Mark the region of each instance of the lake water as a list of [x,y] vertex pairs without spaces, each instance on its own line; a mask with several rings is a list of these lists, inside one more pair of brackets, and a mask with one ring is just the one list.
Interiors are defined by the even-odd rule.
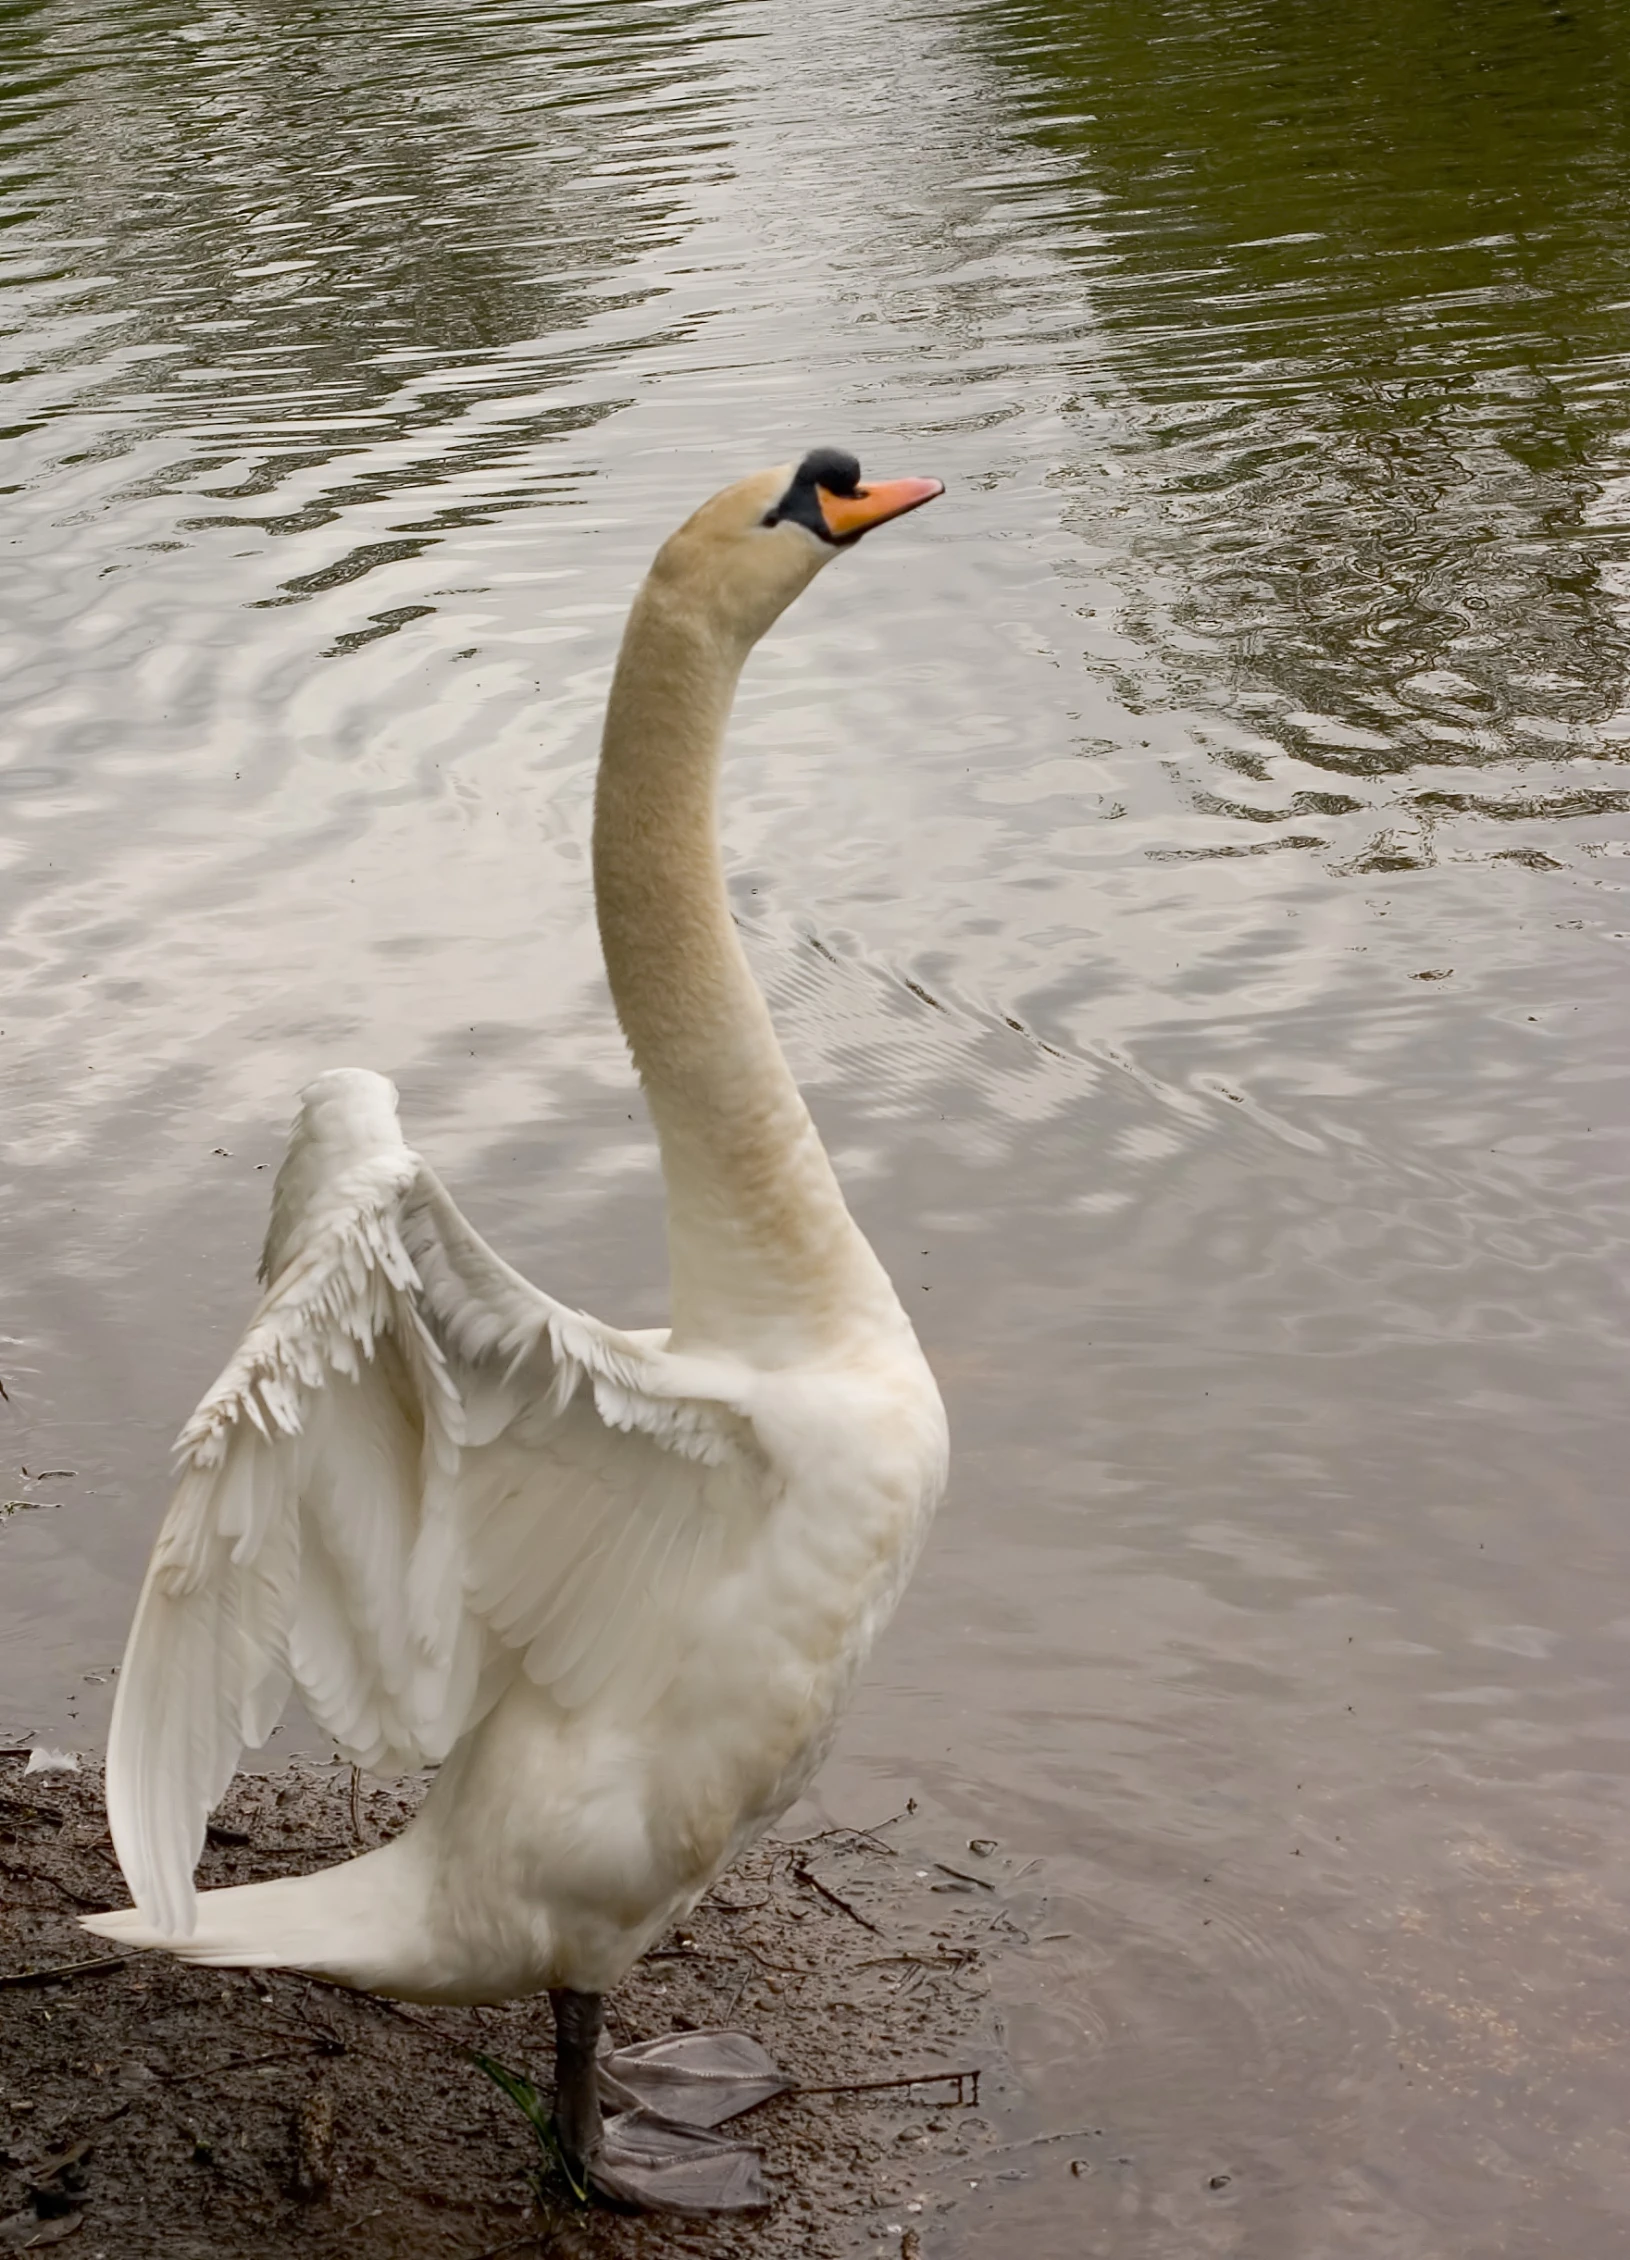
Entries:
[[593,0],[578,6],[10,1],[0,142],[6,426],[0,759],[3,1479],[28,1510],[0,1524],[0,1729],[96,1740],[178,1424],[235,1339],[293,1094],[324,1065],[374,1064],[399,1080],[408,1128],[498,1247],[556,1293],[633,1324],[661,1318],[660,1187],[597,963],[585,860],[596,725],[627,597],[658,538],[717,484],[818,442],[853,445],[872,472],[939,475],[948,499],[840,561],[755,658],[738,711],[725,820],[737,907],[796,1069],[945,1384],[958,1452],[951,1501],[821,1786],[830,1812],[872,1820],[914,1793],[943,1834],[999,1838],[1026,1929],[995,1980],[1016,2082],[999,2100],[1000,2169],[925,2188],[930,2254],[1248,2260],[1608,2259],[1630,2238],[1625,1910],[1630,1888],[1630,1529],[1623,1514],[1630,802],[1630,148],[1619,6],[1087,0]]

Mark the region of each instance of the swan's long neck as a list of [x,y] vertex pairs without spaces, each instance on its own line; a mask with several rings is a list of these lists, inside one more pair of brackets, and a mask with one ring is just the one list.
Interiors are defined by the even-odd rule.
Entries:
[[725,727],[747,647],[720,633],[681,589],[652,580],[641,590],[628,624],[609,700],[595,808],[594,871],[599,928],[614,1002],[656,1122],[667,1193],[674,1347],[722,1347],[772,1365],[833,1347],[871,1313],[882,1321],[899,1310],[884,1274],[849,1216],[824,1150],[785,1061],[732,921],[717,842],[716,783]]

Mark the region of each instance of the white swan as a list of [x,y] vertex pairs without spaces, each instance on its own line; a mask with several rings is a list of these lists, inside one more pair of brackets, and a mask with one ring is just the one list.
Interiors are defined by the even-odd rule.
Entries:
[[[778,2084],[761,2051],[688,2037],[657,2064],[663,2111],[601,2119],[593,2057],[602,1995],[799,1793],[824,1755],[861,1661],[899,1597],[944,1484],[947,1439],[939,1394],[889,1279],[851,1218],[736,939],[717,849],[714,781],[739,671],[756,641],[842,546],[943,491],[929,479],[863,484],[853,457],[820,451],[726,489],[665,543],[633,605],[610,695],[594,813],[595,896],[611,990],[658,1129],[668,1205],[672,1330],[625,1334],[541,1294],[488,1250],[399,1131],[393,1086],[365,1071],[329,1072],[308,1087],[274,1194],[259,1306],[236,1353],[181,1435],[181,1482],[154,1550],[119,1680],[106,1777],[112,1835],[137,1908],[87,1920],[98,1934],[206,1963],[294,1967],[405,1999],[476,2004],[551,1990],[557,2014],[558,2124],[568,2163],[615,2193],[649,2203],[732,2204],[757,2195],[746,2153],[667,2123],[709,2125]],[[418,1816],[394,1842],[314,1875],[195,1895],[191,1872],[244,1745],[263,1742],[293,1687],[339,1748],[367,1768],[441,1767]],[[634,2100],[656,2092],[620,2057]]]

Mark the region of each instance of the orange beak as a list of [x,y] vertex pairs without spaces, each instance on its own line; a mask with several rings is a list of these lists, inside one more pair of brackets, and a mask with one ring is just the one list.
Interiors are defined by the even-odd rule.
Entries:
[[833,540],[854,540],[866,531],[924,505],[944,492],[943,483],[934,479],[906,478],[862,484],[852,496],[841,496],[817,485],[816,492],[824,521]]

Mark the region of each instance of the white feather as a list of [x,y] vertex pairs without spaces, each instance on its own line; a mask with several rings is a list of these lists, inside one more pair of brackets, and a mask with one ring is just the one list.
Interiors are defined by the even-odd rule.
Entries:
[[[134,1897],[164,1936],[187,1937],[194,1921],[191,1880],[209,1811],[229,1782],[242,1748],[270,1732],[291,1678],[318,1724],[356,1764],[406,1766],[438,1762],[473,1725],[484,1651],[495,1642],[569,1713],[591,1699],[637,1646],[645,1701],[655,1699],[684,1639],[667,1567],[678,1543],[715,1520],[742,1534],[771,1509],[781,1481],[752,1446],[742,1410],[746,1373],[689,1359],[677,1394],[677,1360],[555,1303],[498,1262],[399,1138],[392,1087],[374,1075],[340,1070],[307,1092],[275,1194],[269,1262],[281,1261],[238,1350],[181,1435],[182,1478],[153,1557],[116,1700],[109,1761],[109,1815]],[[465,1398],[482,1407],[481,1443],[465,1442]]]
[[[620,1332],[539,1292],[486,1247],[400,1133],[392,1085],[357,1070],[326,1074],[308,1088],[274,1192],[258,1307],[225,1370],[181,1432],[179,1481],[142,1590],[116,1697],[107,1773],[111,1830],[137,1909],[89,1921],[99,1933],[208,1960],[290,1965],[421,1999],[494,2000],[556,1984],[601,1991],[799,1791],[819,1761],[859,1664],[902,1587],[943,1484],[947,1441],[938,1393],[888,1280],[852,1223],[739,949],[710,832],[720,731],[746,649],[824,561],[808,534],[765,530],[786,472],[733,488],[674,537],[632,615],[607,724],[596,824],[597,880],[613,993],[655,1113],[667,1184],[677,1334]],[[420,1814],[399,1839],[340,1869],[196,1898],[192,1878],[207,1822],[243,1751],[268,1735],[292,1689],[343,1752],[368,1768],[440,1767]],[[685,696],[665,678],[677,651]]]

